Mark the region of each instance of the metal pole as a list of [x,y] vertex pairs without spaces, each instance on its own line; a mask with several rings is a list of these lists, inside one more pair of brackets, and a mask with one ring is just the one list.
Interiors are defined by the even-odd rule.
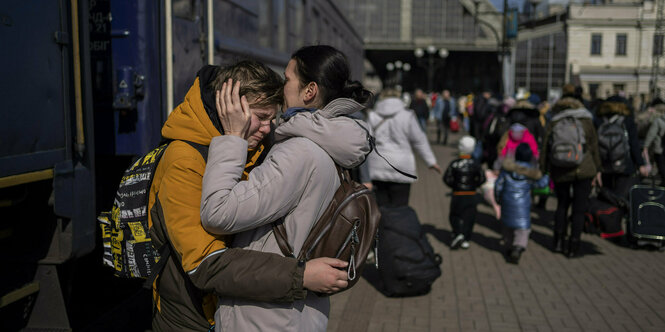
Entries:
[[506,32],[507,18],[507,12],[508,2],[507,0],[503,0],[502,27],[501,57],[502,62],[501,65],[501,84],[500,88],[501,96],[503,96],[506,90],[506,82],[505,78],[506,72],[506,61],[507,59],[506,54],[507,30]]
[[429,54],[428,74],[428,92],[432,92],[433,85],[434,67],[434,63],[433,54]]
[[651,99],[658,97],[660,97],[660,93],[658,83],[660,72],[660,60],[663,55],[663,45],[665,42],[663,41],[665,33],[664,14],[665,0],[657,0],[656,7],[656,13],[657,13],[655,25],[654,36],[661,36],[658,44],[654,43],[654,47],[659,47],[658,52],[652,52],[652,61],[651,76],[652,82],[651,89]]
[[549,35],[548,57],[547,79],[547,91],[548,97],[552,87],[552,78],[553,64],[554,42],[553,34]]
[[527,42],[527,48],[526,69],[526,87],[527,91],[531,91],[531,86],[530,88],[531,82],[531,55],[532,39],[528,39]]
[[208,65],[214,65],[214,21],[213,4],[213,0],[207,0],[207,37]]
[[[480,1],[474,1],[474,22],[478,24],[483,24],[487,26],[494,35],[496,39],[497,45],[497,51],[501,68],[500,71],[500,90],[502,90],[503,82],[503,60],[504,40],[503,35],[500,37],[494,26],[491,24],[478,18]],[[502,29],[502,33],[505,33],[505,19],[506,21],[505,13],[506,1],[504,1],[504,11],[503,16],[504,22],[504,26]]]
[[85,148],[85,144],[84,121],[83,117],[82,94],[81,71],[81,60],[79,38],[79,23],[78,0],[71,0],[71,4],[73,49],[73,57],[75,104],[76,126],[76,143],[75,148],[79,156],[83,156]]
[[173,63],[173,36],[172,25],[173,21],[172,14],[172,0],[165,0],[165,55],[164,60],[166,64],[166,107],[167,117],[172,112],[174,104]]

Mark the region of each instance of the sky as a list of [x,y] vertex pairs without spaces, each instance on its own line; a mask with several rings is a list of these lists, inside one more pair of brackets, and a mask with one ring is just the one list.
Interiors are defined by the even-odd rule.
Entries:
[[[527,0],[508,0],[508,6],[509,8],[513,7],[517,7],[519,9],[518,10],[522,11],[523,5],[523,3]],[[490,0],[491,3],[500,11],[502,11],[503,7],[503,0]]]
[[[524,4],[527,0],[508,0],[508,6],[509,8],[513,7],[517,7],[520,12],[523,10]],[[547,3],[556,4],[566,4],[571,1],[571,0],[541,0],[541,4]],[[502,11],[503,4],[503,0],[490,0],[491,3],[500,11]],[[581,0],[572,0],[574,2],[581,2]]]

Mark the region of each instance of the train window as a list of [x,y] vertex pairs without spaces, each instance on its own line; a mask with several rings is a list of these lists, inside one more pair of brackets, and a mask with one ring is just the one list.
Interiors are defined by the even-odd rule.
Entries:
[[291,49],[296,49],[300,47],[304,44],[304,35],[302,32],[303,27],[304,11],[304,7],[303,0],[289,0],[290,7],[289,13],[290,17],[288,18],[289,26],[289,33],[291,40]]
[[270,0],[261,0],[259,4],[259,42],[260,46],[268,48],[272,48],[274,39],[274,33],[272,23],[273,16],[272,14],[273,10],[272,1]]
[[287,43],[288,33],[287,24],[285,2],[284,0],[273,0],[273,16],[274,14],[273,22],[274,26],[273,31],[275,31],[277,35],[276,38],[276,49],[281,52],[287,52]]

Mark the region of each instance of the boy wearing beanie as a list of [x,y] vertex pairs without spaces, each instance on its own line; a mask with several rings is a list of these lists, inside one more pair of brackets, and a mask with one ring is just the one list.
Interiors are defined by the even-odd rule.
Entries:
[[521,143],[515,150],[514,158],[506,158],[503,162],[501,173],[495,183],[495,199],[501,206],[501,221],[503,225],[504,240],[508,248],[506,253],[508,262],[518,264],[521,255],[526,249],[530,233],[531,190],[536,187],[545,187],[549,181],[548,176],[543,176],[539,169],[532,167],[533,155],[531,148],[527,143]]
[[469,241],[475,221],[477,212],[476,208],[478,201],[477,189],[485,182],[485,176],[483,171],[479,162],[470,157],[475,148],[476,140],[472,137],[467,135],[461,138],[458,145],[459,153],[459,158],[451,162],[444,175],[443,180],[453,191],[450,206],[450,213],[449,218],[453,232],[453,239],[451,245],[451,249],[456,249],[460,247],[466,250],[469,246]]

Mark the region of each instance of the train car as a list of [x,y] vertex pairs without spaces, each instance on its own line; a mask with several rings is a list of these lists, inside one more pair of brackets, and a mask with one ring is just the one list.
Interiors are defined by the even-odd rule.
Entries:
[[247,58],[263,61],[281,74],[293,51],[306,44],[330,44],[345,52],[351,64],[353,78],[361,79],[363,68],[363,41],[331,0],[134,0],[35,0],[31,1],[5,1],[0,4],[0,75],[2,79],[0,89],[0,186],[0,330],[126,330],[149,329],[151,315],[150,296],[140,288],[141,280],[120,280],[101,264],[100,238],[96,224],[96,214],[110,208],[122,172],[133,160],[158,145],[162,125],[172,109],[183,99],[199,68],[206,64],[224,65]]

